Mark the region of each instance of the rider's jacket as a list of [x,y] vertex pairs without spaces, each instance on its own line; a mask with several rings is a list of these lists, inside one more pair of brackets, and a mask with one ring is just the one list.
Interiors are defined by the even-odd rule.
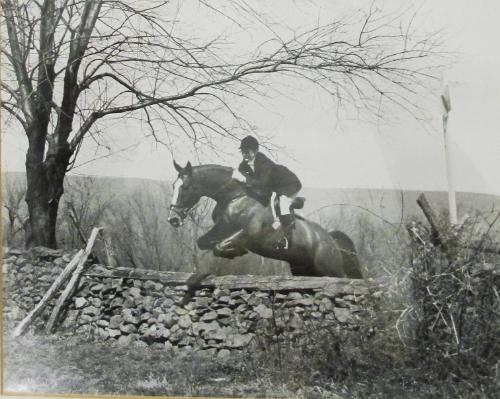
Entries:
[[238,169],[241,174],[245,176],[247,184],[252,188],[265,195],[270,195],[273,191],[280,195],[291,196],[297,194],[302,187],[300,180],[294,173],[284,166],[274,162],[261,152],[257,152],[253,163],[254,170],[246,161],[241,162]]

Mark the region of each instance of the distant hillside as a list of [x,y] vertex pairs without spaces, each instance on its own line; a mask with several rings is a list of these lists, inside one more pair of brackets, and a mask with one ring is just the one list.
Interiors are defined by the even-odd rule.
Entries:
[[[374,189],[362,189],[304,188],[301,194],[307,198],[306,205],[301,214],[316,219],[321,215],[325,214],[346,216],[353,213],[364,213],[395,223],[411,215],[422,215],[415,200],[422,191],[404,190]],[[169,196],[171,182],[136,178],[95,177],[94,184],[104,194],[112,194],[116,197],[126,197],[137,191],[150,191],[159,196]],[[460,192],[456,195],[459,215],[480,213],[489,214],[500,211],[500,196],[476,193]],[[447,193],[438,191],[423,191],[436,212],[442,212],[447,209],[448,204]],[[3,185],[8,181],[24,184],[25,178],[23,173],[2,173]],[[67,186],[78,185],[87,178],[72,175],[67,177]]]

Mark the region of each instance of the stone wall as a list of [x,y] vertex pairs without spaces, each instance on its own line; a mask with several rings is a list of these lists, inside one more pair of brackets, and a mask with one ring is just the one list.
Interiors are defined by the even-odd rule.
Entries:
[[[331,278],[240,276],[205,277],[189,273],[174,273],[118,268],[112,269],[106,266],[94,264],[88,267],[80,282],[77,290],[59,321],[57,333],[68,334],[81,334],[101,340],[112,340],[120,344],[153,345],[175,350],[180,349],[202,351],[208,354],[224,356],[231,350],[239,350],[273,336],[280,335],[292,339],[307,335],[313,324],[316,328],[333,327],[351,328],[370,315],[376,297],[380,295],[375,284],[369,281]],[[27,254],[17,252],[6,255],[3,268],[5,292],[4,311],[7,326],[15,325],[35,306],[70,259],[72,255],[53,252],[42,256],[36,252]],[[35,332],[42,331],[55,300],[38,319],[32,328]]]

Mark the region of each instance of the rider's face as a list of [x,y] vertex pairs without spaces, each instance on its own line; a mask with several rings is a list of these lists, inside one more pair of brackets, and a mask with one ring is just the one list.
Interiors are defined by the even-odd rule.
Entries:
[[253,161],[254,157],[255,159],[256,152],[252,150],[241,149],[242,156],[244,161],[249,162]]

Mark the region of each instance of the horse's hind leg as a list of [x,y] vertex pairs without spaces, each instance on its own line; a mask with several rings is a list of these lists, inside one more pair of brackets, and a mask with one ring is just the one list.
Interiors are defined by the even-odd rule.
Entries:
[[339,249],[342,254],[344,270],[347,277],[359,279],[363,278],[361,271],[361,267],[359,261],[353,241],[344,233],[340,231],[331,231],[329,233],[336,243]]

